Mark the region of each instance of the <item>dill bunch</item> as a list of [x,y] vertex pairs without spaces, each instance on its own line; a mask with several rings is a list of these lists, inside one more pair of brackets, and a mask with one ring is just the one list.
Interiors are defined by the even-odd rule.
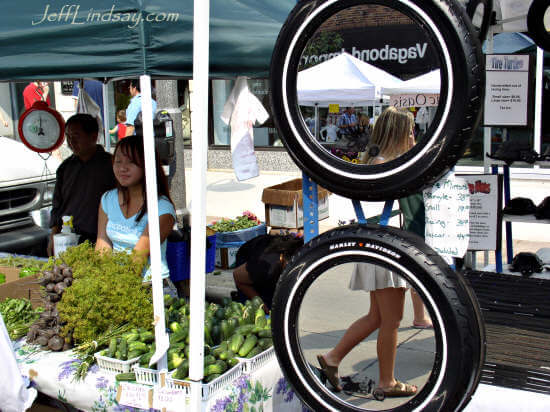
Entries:
[[150,288],[142,282],[143,259],[139,259],[135,254],[129,254],[125,252],[96,252],[89,243],[85,242],[64,252],[60,257],[62,261],[71,266],[73,272],[74,280],[71,286],[65,290],[61,300],[57,305],[60,319],[63,326],[61,332],[63,336],[71,336],[76,344],[94,340],[104,334],[115,325],[127,324],[131,328],[149,328],[153,320],[153,308]]

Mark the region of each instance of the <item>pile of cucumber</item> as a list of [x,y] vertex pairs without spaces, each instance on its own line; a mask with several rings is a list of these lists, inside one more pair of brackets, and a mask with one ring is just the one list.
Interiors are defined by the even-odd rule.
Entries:
[[[229,298],[224,298],[221,304],[213,303],[206,303],[205,313],[204,382],[210,382],[238,363],[238,358],[252,358],[272,346],[272,341],[270,319],[266,318],[261,298],[257,297],[243,304],[233,301]],[[170,339],[170,348],[168,352],[168,369],[175,367],[177,371],[172,375],[176,379],[184,379],[188,376],[189,362],[189,304],[183,299],[175,299],[165,296],[166,318],[168,326],[171,332]]]
[[155,336],[152,332],[141,328],[139,329],[133,329],[129,332],[124,334],[119,337],[110,339],[108,348],[101,351],[100,354],[107,357],[125,361],[140,358],[147,353],[154,353],[154,342]]

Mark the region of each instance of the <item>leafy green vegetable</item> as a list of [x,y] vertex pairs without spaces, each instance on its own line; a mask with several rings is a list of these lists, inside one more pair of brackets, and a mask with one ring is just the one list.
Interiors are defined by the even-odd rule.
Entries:
[[48,263],[47,261],[43,261],[38,259],[9,256],[8,257],[0,258],[0,266],[12,267],[23,268],[32,268],[36,272],[43,270]]
[[96,252],[88,241],[62,253],[60,258],[72,268],[74,280],[71,287],[67,288],[57,306],[60,318],[64,324],[62,332],[65,336],[72,332],[72,337],[77,344],[82,342],[94,340],[107,332],[112,325],[120,325],[127,324],[131,327],[142,327],[148,329],[153,321],[153,308],[150,288],[142,283],[143,260],[137,259],[136,255],[123,252]]
[[6,275],[4,273],[0,273],[0,284],[2,284],[6,282]]
[[27,334],[30,326],[39,316],[43,309],[41,308],[33,309],[30,301],[26,299],[6,298],[5,302],[0,302],[0,314],[2,315],[11,340],[16,340]]
[[230,232],[249,228],[257,226],[261,223],[257,217],[249,211],[245,211],[242,216],[239,216],[234,219],[228,219],[222,218],[221,220],[213,222],[210,227],[217,232]]

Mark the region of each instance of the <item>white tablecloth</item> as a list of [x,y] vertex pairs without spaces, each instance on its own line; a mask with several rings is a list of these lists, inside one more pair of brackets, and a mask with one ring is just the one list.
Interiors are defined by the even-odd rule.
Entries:
[[[72,379],[79,362],[72,351],[58,352],[42,351],[37,346],[25,344],[23,340],[14,344],[17,361],[22,375],[29,377],[40,392],[85,411],[132,411],[136,410],[118,404],[116,400],[117,384],[114,378],[115,374],[102,371],[95,365],[91,367],[84,381],[76,382]],[[232,410],[249,410],[280,411],[307,411],[284,378],[275,357],[251,374],[243,374],[216,392],[207,400],[203,401],[203,410],[217,412]]]

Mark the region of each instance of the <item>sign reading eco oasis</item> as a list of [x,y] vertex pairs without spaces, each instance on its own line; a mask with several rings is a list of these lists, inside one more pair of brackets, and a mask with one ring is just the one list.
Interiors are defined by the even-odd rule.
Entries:
[[484,118],[484,124],[487,126],[526,126],[528,122],[528,102],[529,72],[529,55],[486,55],[486,88]]

